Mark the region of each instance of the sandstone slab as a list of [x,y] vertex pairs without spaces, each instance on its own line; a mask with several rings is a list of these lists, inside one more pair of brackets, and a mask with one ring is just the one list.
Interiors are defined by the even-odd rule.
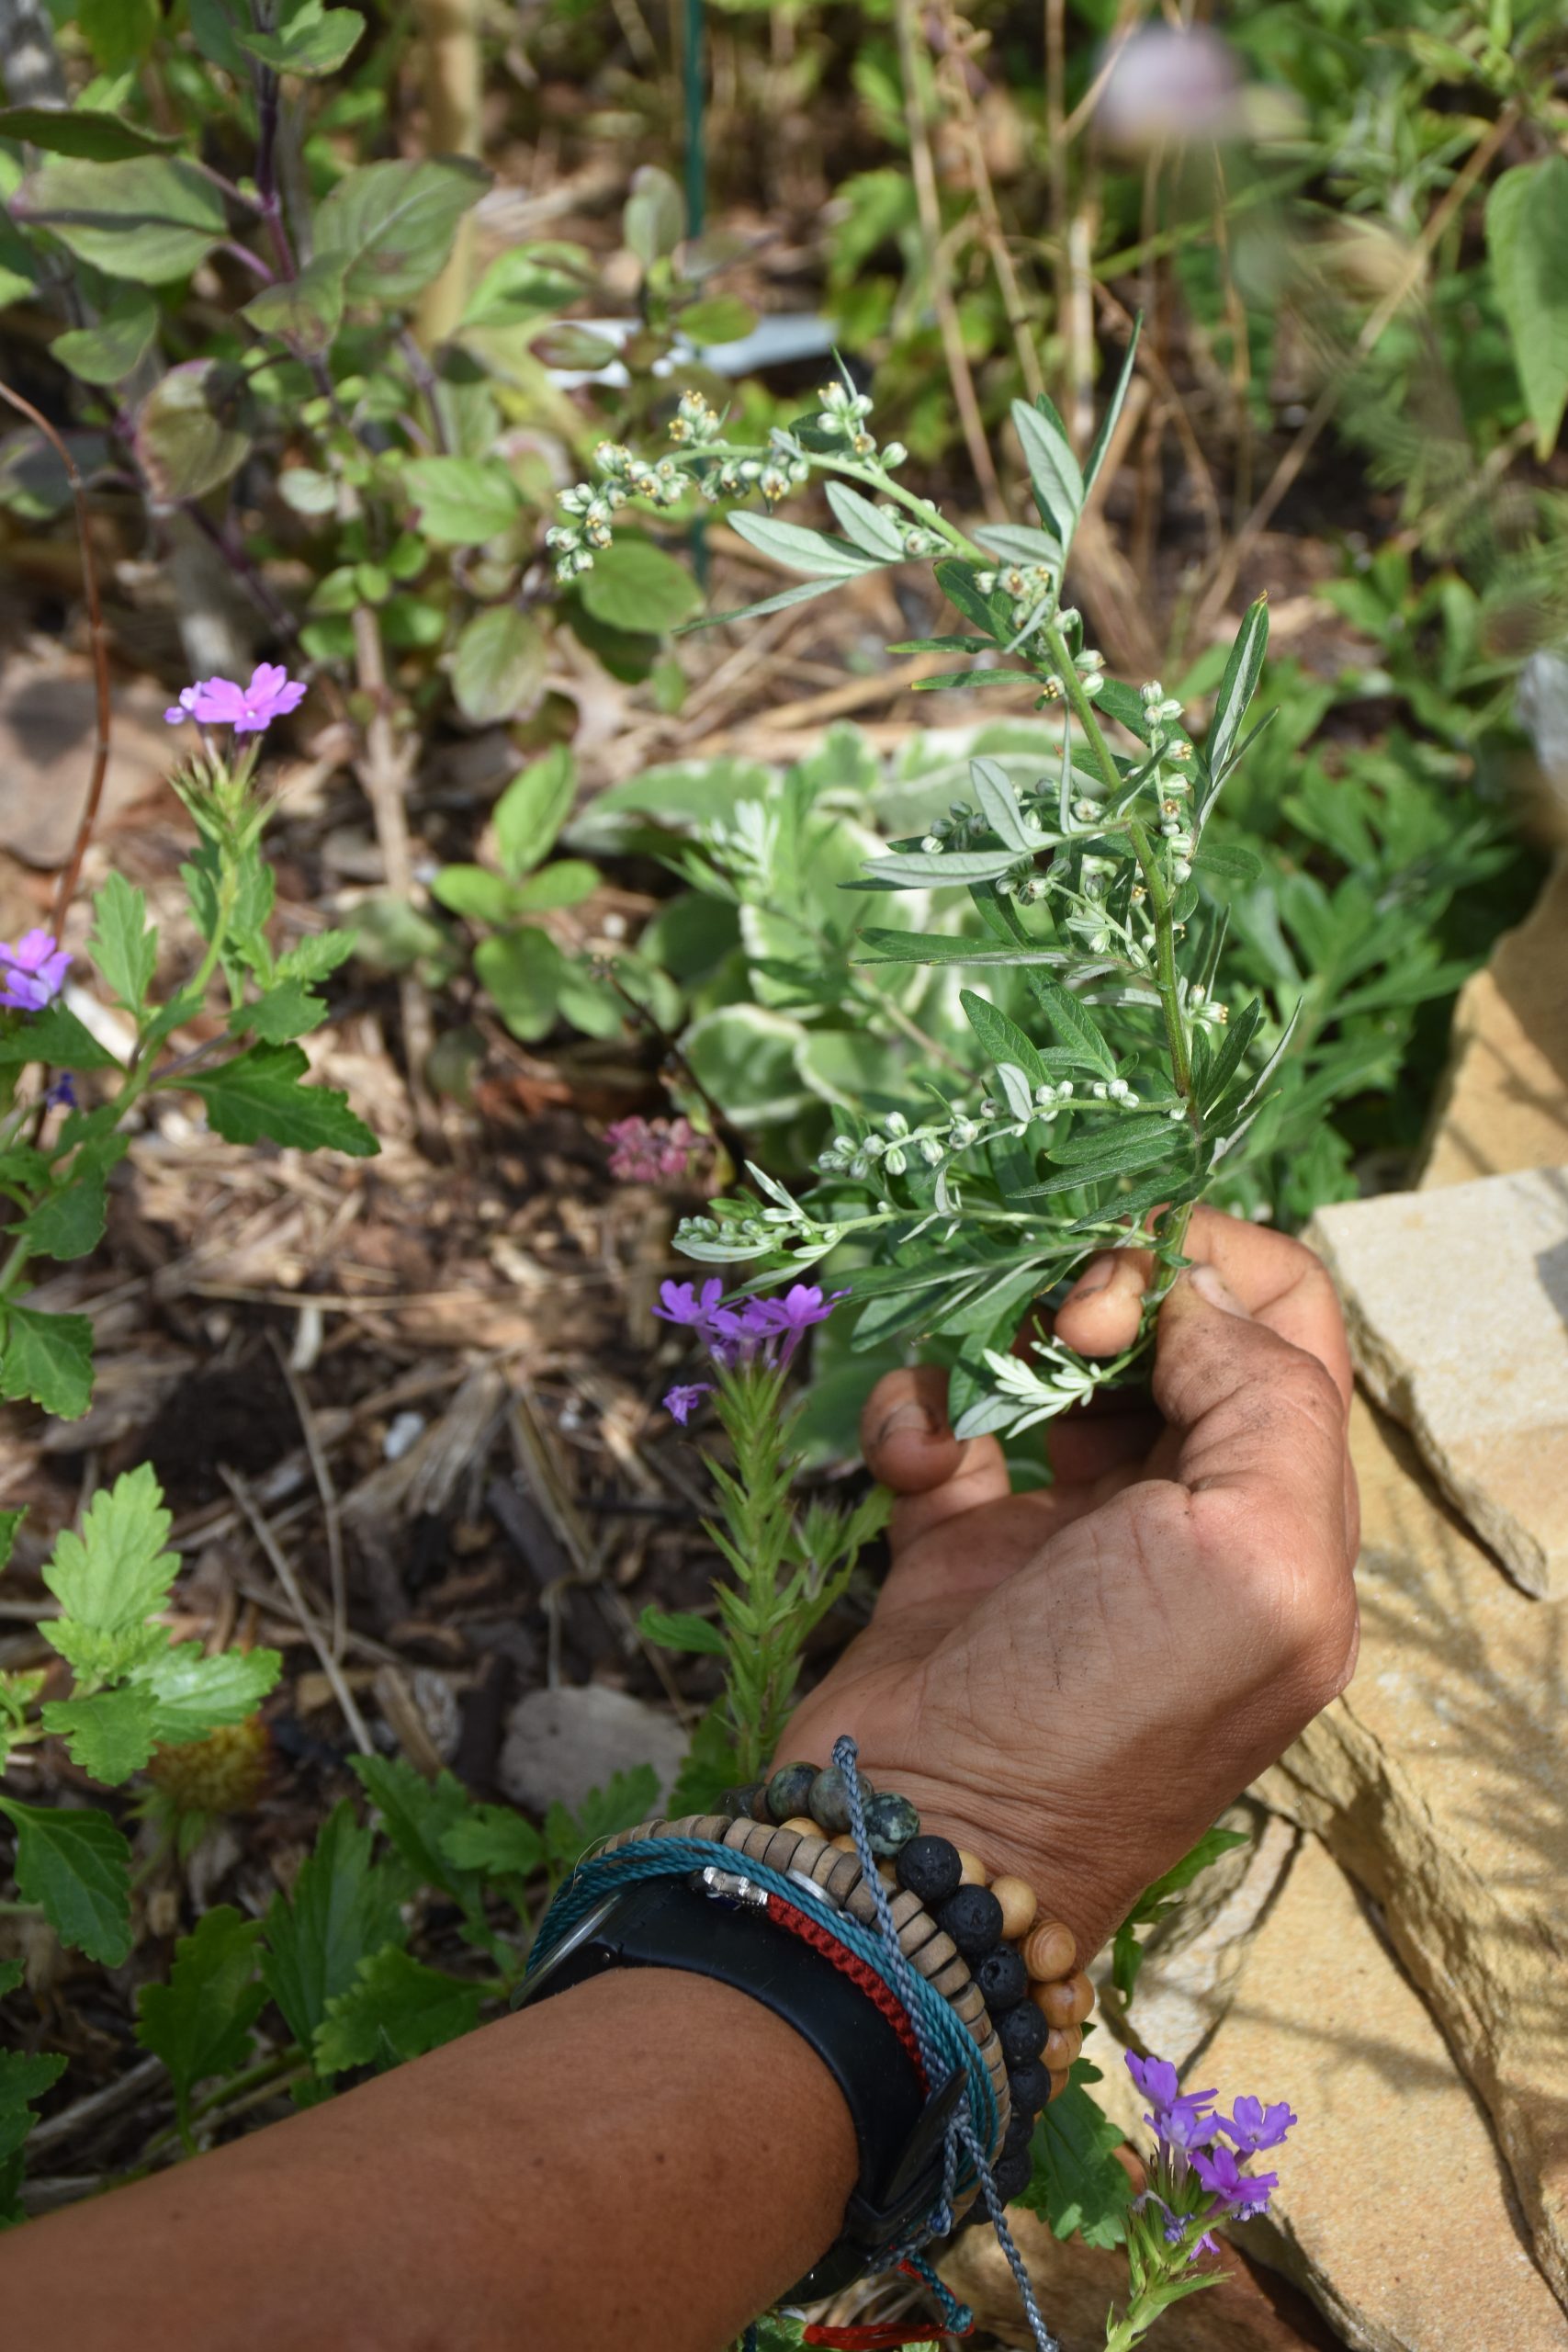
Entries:
[[1356,2352],[1568,2352],[1568,2321],[1532,2259],[1484,2114],[1452,2064],[1441,2033],[1416,1991],[1390,1960],[1353,1889],[1321,1844],[1306,1839],[1253,1944],[1243,1985],[1202,2058],[1201,2077],[1227,2100],[1239,2091],[1290,2100],[1300,2120],[1286,2146],[1266,2164],[1280,2177],[1267,2216],[1240,2229],[1240,2242],[1301,2284]]
[[[1340,2352],[1342,2342],[1286,2281],[1257,2273],[1235,2251],[1225,2256],[1226,2278],[1159,2318],[1148,2340],[1151,2352]],[[1122,2252],[1055,2240],[1043,2222],[1023,2208],[1012,2208],[1008,2222],[1031,2278],[1043,2316],[1063,2352],[1103,2352],[1107,2310],[1126,2299],[1126,2263]],[[1031,2345],[1017,2289],[993,2232],[977,2227],[964,2233],[938,2266],[946,2283],[975,2310],[978,2324],[1010,2346]]]
[[[1559,2297],[1568,2302],[1568,1609],[1529,1599],[1508,1582],[1424,1474],[1409,1438],[1358,1397],[1350,1441],[1362,1496],[1361,1651],[1355,1679],[1264,1779],[1258,1792],[1325,1838],[1335,1857],[1377,1903],[1390,1939],[1433,2008],[1450,2050],[1489,2109],[1541,2267]],[[1398,2146],[1423,2175],[1430,2148],[1401,2130]],[[1404,2156],[1391,2141],[1384,2150],[1389,2198]],[[1466,2209],[1450,2206],[1446,2225],[1468,2238]],[[1512,2341],[1502,2332],[1476,2340],[1501,2348]],[[1304,1990],[1295,2003],[1303,2020],[1314,2015]],[[1244,1986],[1250,2004],[1255,1951]]]
[[687,1742],[680,1726],[667,1711],[602,1684],[529,1692],[511,1711],[498,1770],[500,1784],[512,1802],[540,1814],[557,1800],[575,1810],[592,1788],[603,1788],[614,1773],[652,1764],[662,1802],[682,1763]]
[[1321,1208],[1306,1235],[1326,1263],[1340,1293],[1358,1372],[1378,1402],[1407,1426],[1443,1490],[1526,1590],[1540,1594],[1568,1591],[1568,1169],[1545,1168],[1427,1192],[1392,1193]]
[[1447,1186],[1500,1171],[1568,1162],[1568,859],[1558,864],[1530,915],[1498,942],[1488,967],[1468,980],[1454,1009],[1451,1063],[1419,1180],[1422,1189]]

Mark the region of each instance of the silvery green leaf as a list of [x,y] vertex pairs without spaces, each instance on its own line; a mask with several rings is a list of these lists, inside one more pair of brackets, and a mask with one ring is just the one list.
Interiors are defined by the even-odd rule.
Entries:
[[989,1395],[982,1397],[964,1413],[954,1425],[953,1435],[961,1440],[1001,1432],[1010,1429],[1020,1409],[1016,1400],[997,1395]]
[[897,853],[866,861],[866,873],[880,878],[920,888],[950,887],[973,881],[993,879],[1010,871],[1019,861],[1016,851],[925,853]]
[[1043,393],[1037,406],[1018,399],[1012,404],[1012,415],[1028,467],[1035,500],[1043,519],[1060,535],[1064,547],[1071,540],[1084,501],[1084,480],[1060,417]]
[[749,1174],[758,1188],[779,1205],[791,1213],[792,1218],[799,1215],[798,1206],[794,1198],[783,1185],[754,1163],[748,1160],[744,1164]]
[[1010,563],[1060,565],[1064,557],[1061,544],[1055,537],[1034,526],[1009,525],[987,525],[976,527],[971,535],[983,548]]
[[836,574],[829,578],[804,582],[743,607],[706,616],[700,619],[685,624],[671,633],[680,637],[722,624],[761,617],[829,593],[840,583],[841,575]]
[[1125,400],[1132,378],[1143,321],[1141,311],[1134,320],[1133,332],[1117,381],[1094,437],[1084,469],[1085,492],[1094,481],[1103,461]]
[[829,481],[827,486],[828,501],[847,538],[876,562],[905,560],[903,536],[895,523],[866,499],[840,481]]
[[865,556],[852,546],[807,527],[767,516],[737,510],[728,518],[737,534],[762,553],[805,575],[835,579],[851,578],[877,567],[881,559]]
[[970,775],[979,808],[1002,841],[1020,852],[1031,854],[1044,844],[1044,837],[1038,828],[1028,826],[1021,816],[1016,795],[1005,770],[993,761],[982,758],[971,762]]
[[997,1074],[1010,1112],[1015,1118],[1027,1123],[1033,1117],[1035,1111],[1031,1087],[1023,1071],[1011,1062],[998,1065]]
[[682,1257],[706,1263],[724,1264],[754,1259],[773,1253],[776,1245],[773,1239],[766,1238],[750,1241],[742,1240],[738,1234],[734,1239],[703,1240],[677,1237],[675,1245]]
[[1247,610],[1230,653],[1220,685],[1205,748],[1210,781],[1198,815],[1201,817],[1220,788],[1235,761],[1236,742],[1241,724],[1261,673],[1268,642],[1268,609],[1266,597],[1259,597]]

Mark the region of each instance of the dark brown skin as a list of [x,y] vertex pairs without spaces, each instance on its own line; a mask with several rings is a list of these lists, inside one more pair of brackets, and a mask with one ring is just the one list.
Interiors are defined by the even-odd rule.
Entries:
[[[1030,1880],[1090,1952],[1155,1878],[1348,1681],[1356,1657],[1356,1497],[1346,1446],[1349,1363],[1334,1294],[1312,1254],[1281,1237],[1199,1210],[1186,1247],[1196,1262],[1161,1308],[1152,1410],[1107,1409],[1055,1427],[1051,1490],[1011,1497],[995,1441],[956,1442],[944,1421],[941,1375],[898,1372],[878,1384],[864,1416],[867,1463],[896,1493],[891,1568],[872,1625],[795,1714],[785,1752],[825,1762],[839,1732],[852,1732],[872,1779],[912,1795],[926,1825]],[[28,2352],[717,2352],[832,2240],[855,2172],[853,2136],[836,2086],[805,2042],[745,1995],[671,1972],[609,1977],[523,2012],[287,2123],[0,2240],[0,2308],[22,2319]],[[1149,1261],[1127,1250],[1094,1261],[1057,1316],[1057,1332],[1084,1352],[1118,1353],[1134,1336]]]

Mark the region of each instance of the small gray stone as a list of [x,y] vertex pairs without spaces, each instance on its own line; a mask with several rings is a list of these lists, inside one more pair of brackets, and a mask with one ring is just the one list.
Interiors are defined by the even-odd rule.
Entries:
[[650,1763],[658,1775],[660,1804],[665,1799],[684,1758],[688,1740],[681,1727],[667,1711],[602,1684],[530,1692],[511,1710],[498,1770],[500,1783],[509,1800],[538,1815],[558,1800],[575,1810],[592,1788],[603,1788],[614,1772]]

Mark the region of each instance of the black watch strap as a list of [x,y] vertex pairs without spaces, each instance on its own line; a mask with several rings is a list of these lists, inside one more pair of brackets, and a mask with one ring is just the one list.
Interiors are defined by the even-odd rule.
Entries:
[[683,1874],[642,1881],[604,1900],[525,1983],[513,2005],[565,1990],[616,1967],[658,1966],[683,1969],[738,1987],[773,2010],[811,2045],[838,2081],[852,2116],[860,2155],[860,2173],[838,2240],[782,2300],[800,2302],[829,2296],[865,2272],[876,2254],[894,2245],[934,2205],[940,2193],[946,2125],[964,2090],[960,2072],[928,2098],[895,2027],[822,1952],[774,1923],[755,1905],[714,1895]]

